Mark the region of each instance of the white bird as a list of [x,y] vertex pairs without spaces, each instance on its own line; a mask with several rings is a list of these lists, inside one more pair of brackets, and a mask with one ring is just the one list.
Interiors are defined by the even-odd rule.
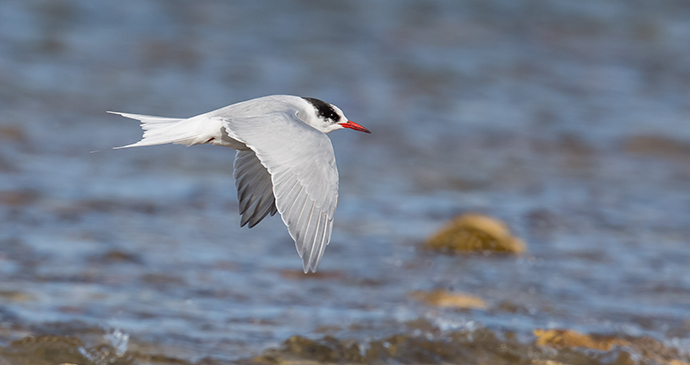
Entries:
[[296,245],[297,250],[303,261],[304,272],[315,272],[330,240],[338,193],[338,176],[332,144],[326,134],[344,128],[370,133],[367,129],[347,119],[338,107],[314,98],[285,95],[272,95],[230,105],[210,112],[185,119],[111,112],[127,118],[139,120],[144,131],[142,141],[115,149],[172,143],[185,145],[210,144],[229,147],[237,150],[234,163],[234,175],[237,191],[242,225],[253,227],[269,214],[279,213]]

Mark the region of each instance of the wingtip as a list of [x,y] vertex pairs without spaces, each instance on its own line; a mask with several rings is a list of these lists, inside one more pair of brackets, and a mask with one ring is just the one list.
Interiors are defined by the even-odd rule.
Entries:
[[317,267],[310,267],[308,263],[304,263],[303,266],[303,271],[305,275],[311,273],[316,273],[317,269]]
[[303,257],[303,270],[305,274],[312,273],[316,273],[318,269],[320,262],[320,260],[315,260],[314,257],[309,257],[305,255],[305,257]]
[[139,117],[145,117],[147,116],[142,116],[135,114],[123,112],[111,111],[106,111],[106,113],[111,114],[118,115],[122,117],[130,119],[139,120],[143,122],[143,120],[138,118]]
[[133,147],[137,147],[141,145],[138,144],[140,143],[139,142],[132,144],[123,146],[113,147],[112,149],[116,150],[121,149],[129,148]]

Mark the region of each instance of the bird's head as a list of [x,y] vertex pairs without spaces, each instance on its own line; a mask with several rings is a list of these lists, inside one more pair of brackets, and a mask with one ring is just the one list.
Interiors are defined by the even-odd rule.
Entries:
[[340,129],[347,128],[367,133],[371,133],[370,131],[362,126],[347,119],[342,111],[336,106],[314,98],[306,97],[302,98],[312,107],[302,119],[303,121],[314,128],[324,133],[328,133]]

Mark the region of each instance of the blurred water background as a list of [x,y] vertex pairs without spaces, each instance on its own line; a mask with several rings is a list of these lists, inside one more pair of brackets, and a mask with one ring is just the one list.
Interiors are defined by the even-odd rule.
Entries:
[[[444,334],[485,328],[507,340],[530,344],[535,328],[563,328],[624,338],[646,336],[690,359],[690,7],[686,1],[437,0],[324,2],[303,0],[261,2],[157,0],[1,0],[0,5],[0,347],[29,335],[48,334],[79,337],[86,347],[104,339],[119,350],[167,357],[182,362],[233,362],[259,355],[295,335],[317,340],[326,335],[366,343],[401,333],[444,342]],[[233,150],[208,146],[166,146],[114,151],[109,148],[137,141],[142,133],[136,122],[104,113],[108,110],[177,117],[191,116],[246,99],[273,93],[316,97],[337,104],[350,119],[372,130],[372,135],[342,132],[331,133],[340,172],[340,198],[332,240],[316,276],[304,276],[293,244],[279,218],[272,217],[251,230],[240,228],[232,172]],[[522,257],[488,255],[452,256],[421,251],[421,243],[455,215],[476,211],[502,219],[528,244]],[[410,292],[440,290],[473,294],[488,303],[486,309],[466,310],[434,307],[410,297]],[[419,320],[434,328],[409,330]],[[640,354],[636,361],[647,363],[649,355]]]

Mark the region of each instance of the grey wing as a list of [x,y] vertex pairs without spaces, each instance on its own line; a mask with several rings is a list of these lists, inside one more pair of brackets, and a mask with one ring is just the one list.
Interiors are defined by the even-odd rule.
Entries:
[[269,214],[274,215],[277,211],[273,194],[271,176],[256,156],[254,152],[250,150],[239,150],[236,154],[233,174],[237,191],[241,221],[241,227],[249,223],[249,229],[253,227]]
[[326,248],[330,240],[338,193],[338,176],[333,149],[328,137],[303,123],[294,119],[288,114],[277,114],[258,118],[237,118],[225,117],[221,118],[230,137],[245,143],[253,152],[271,176],[276,207],[295,242],[298,253],[302,259],[305,273],[311,270],[315,272]]
[[323,191],[310,191],[308,182],[304,178],[305,170],[290,171],[290,169],[278,170],[273,173],[274,188],[278,208],[291,236],[295,242],[298,253],[303,260],[303,267],[306,274],[309,270],[316,272],[320,261],[330,240],[333,223],[333,215],[335,206],[329,206],[323,207],[318,204],[316,195],[327,193]]

